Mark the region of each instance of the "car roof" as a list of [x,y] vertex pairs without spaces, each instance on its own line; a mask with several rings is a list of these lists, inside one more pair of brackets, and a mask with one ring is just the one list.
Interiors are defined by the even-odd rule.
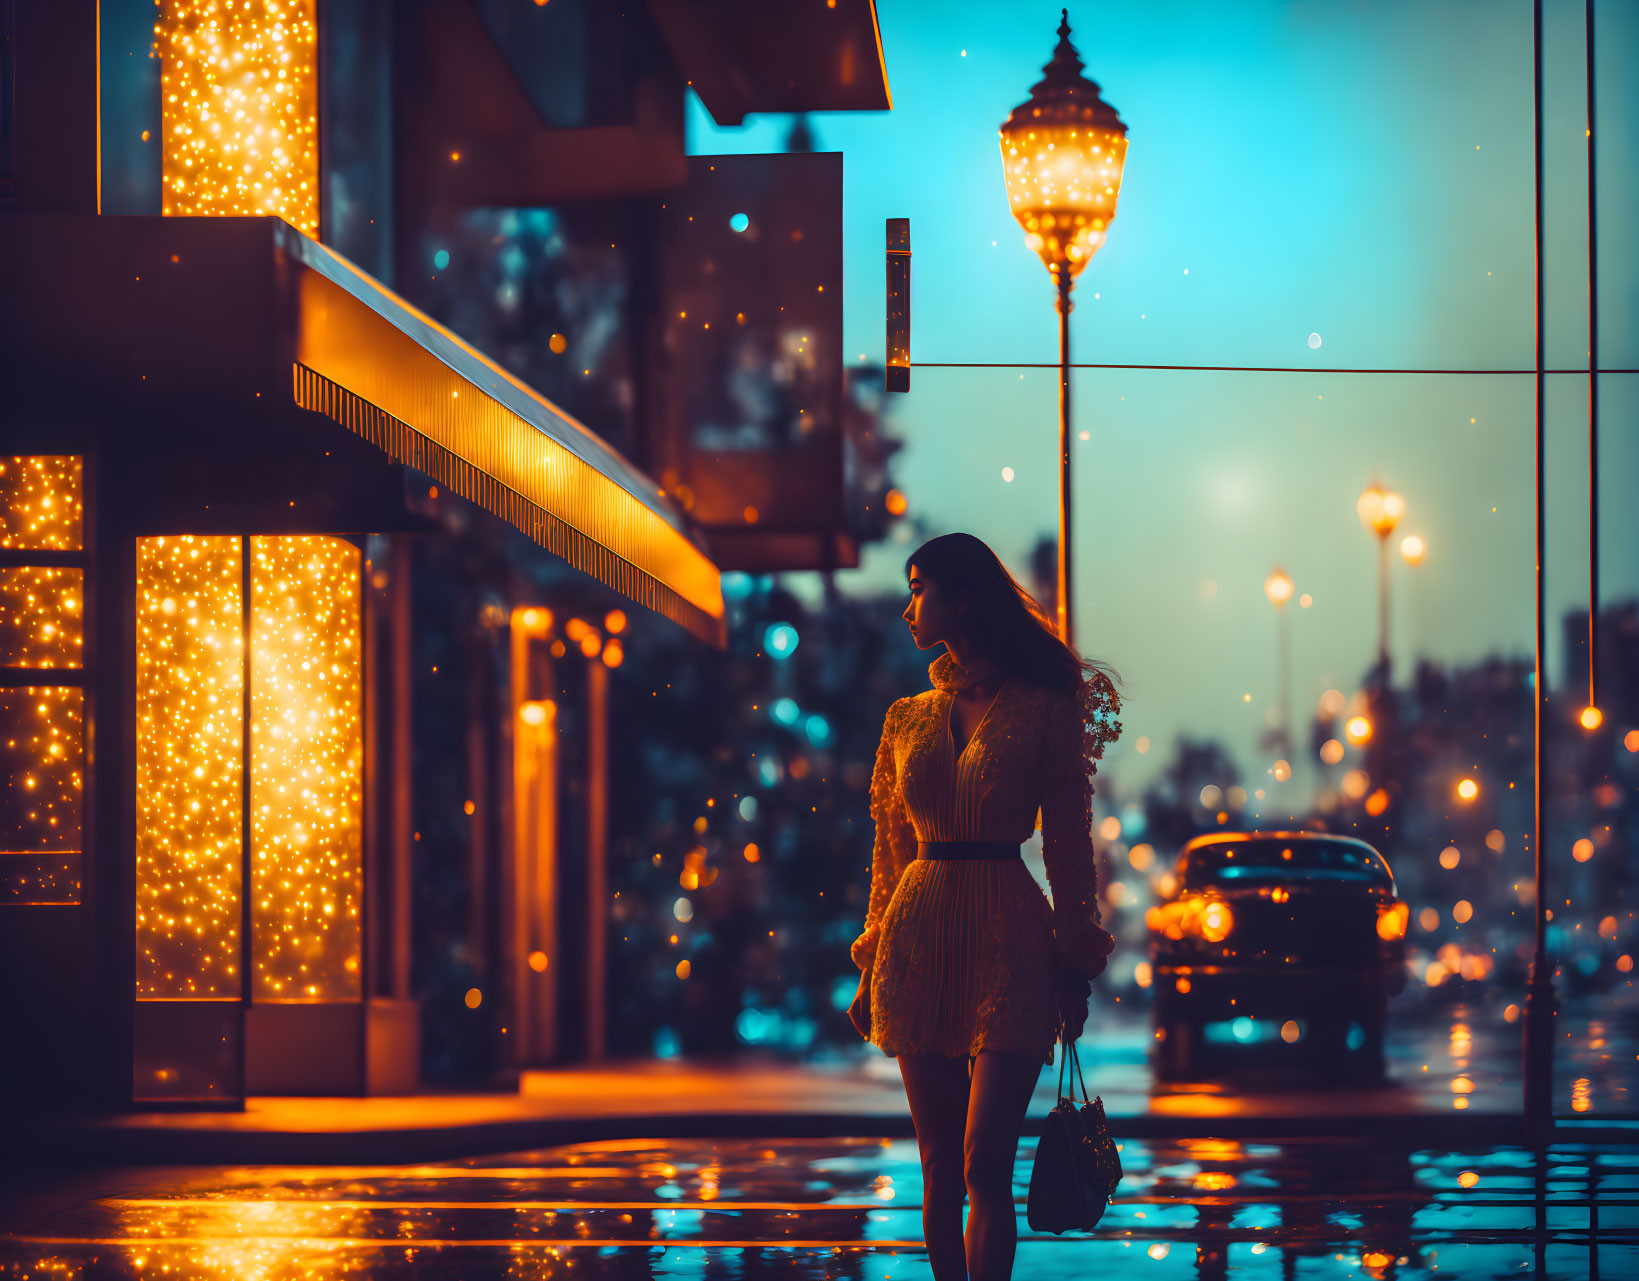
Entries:
[[1337,833],[1319,832],[1308,830],[1249,830],[1220,831],[1204,833],[1190,839],[1180,852],[1186,854],[1210,845],[1243,842],[1250,840],[1311,841],[1321,841],[1353,844],[1373,853],[1381,854],[1374,846],[1360,838]]
[[1321,842],[1351,845],[1372,856],[1388,877],[1388,883],[1392,891],[1397,892],[1397,883],[1387,859],[1373,845],[1362,839],[1341,834],[1306,830],[1250,830],[1208,832],[1199,835],[1188,841],[1180,852],[1179,863],[1183,864],[1194,853],[1214,846],[1258,840],[1279,841],[1285,843]]

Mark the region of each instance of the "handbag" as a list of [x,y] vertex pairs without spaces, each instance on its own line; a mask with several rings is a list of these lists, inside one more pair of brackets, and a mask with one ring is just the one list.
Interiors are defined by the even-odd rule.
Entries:
[[[1074,1041],[1066,1038],[1063,1027],[1059,1036],[1065,1052],[1061,1060],[1057,1104],[1044,1120],[1043,1131],[1034,1156],[1027,1200],[1027,1219],[1030,1229],[1058,1234],[1068,1230],[1092,1230],[1098,1223],[1123,1174],[1120,1158],[1109,1129],[1101,1097],[1088,1098]],[[1067,1060],[1074,1060],[1076,1080],[1080,1080],[1084,1105],[1078,1110],[1073,1097],[1064,1095],[1064,1073]]]

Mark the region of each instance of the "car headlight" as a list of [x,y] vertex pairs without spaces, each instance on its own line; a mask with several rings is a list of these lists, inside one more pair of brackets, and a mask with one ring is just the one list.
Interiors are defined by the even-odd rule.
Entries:
[[1233,917],[1227,905],[1221,902],[1211,902],[1206,905],[1201,913],[1199,927],[1202,934],[1209,942],[1221,942],[1228,936],[1233,927]]

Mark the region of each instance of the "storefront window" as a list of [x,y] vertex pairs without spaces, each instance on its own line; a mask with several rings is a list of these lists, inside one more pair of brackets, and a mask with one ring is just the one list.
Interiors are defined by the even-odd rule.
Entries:
[[[258,537],[250,540],[250,827],[254,1000],[356,1000],[360,994],[362,867],[362,754],[359,550],[345,540],[323,537]],[[200,999],[239,997],[245,824],[244,539],[182,536],[138,541],[138,997]]]
[[163,212],[167,215],[278,215],[311,236],[318,233],[316,0],[263,0],[235,5],[231,0],[162,0],[156,18],[156,48],[162,64],[163,146]]
[[[134,1081],[139,1098],[227,1098],[242,1093],[239,1066],[244,967],[254,966],[250,997],[257,1002],[358,1001],[362,995],[363,783],[360,551],[354,544],[332,536],[177,537],[138,540],[138,629],[137,1044]],[[251,936],[248,950],[243,937],[247,894]]]
[[359,548],[342,540],[325,537],[264,537],[251,539],[251,825],[253,864],[254,1000],[358,999],[361,992],[362,816],[362,754]]
[[240,949],[243,807],[243,651],[241,538],[185,536],[139,539],[137,599],[137,991],[139,998],[236,998],[241,994]]
[[43,905],[80,903],[82,895],[82,810],[85,756],[84,723],[83,613],[86,564],[83,542],[83,460],[76,456],[0,457],[0,626],[0,842],[0,903]]

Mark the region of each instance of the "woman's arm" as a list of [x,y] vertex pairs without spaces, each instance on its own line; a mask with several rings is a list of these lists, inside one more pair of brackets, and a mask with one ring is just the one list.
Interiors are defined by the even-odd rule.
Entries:
[[863,933],[851,944],[851,958],[862,971],[869,973],[873,963],[883,915],[907,863],[915,835],[900,794],[894,752],[894,743],[901,699],[888,708],[875,760],[870,787],[869,808],[875,826],[872,858],[870,895]]
[[1079,983],[1102,971],[1114,939],[1102,929],[1095,850],[1091,839],[1093,778],[1105,747],[1119,736],[1121,724],[1113,717],[1120,707],[1119,697],[1107,677],[1099,674],[1079,683],[1075,696],[1061,696],[1051,707],[1042,756],[1043,799],[1041,805],[1044,863],[1053,898],[1054,952],[1058,973]]

